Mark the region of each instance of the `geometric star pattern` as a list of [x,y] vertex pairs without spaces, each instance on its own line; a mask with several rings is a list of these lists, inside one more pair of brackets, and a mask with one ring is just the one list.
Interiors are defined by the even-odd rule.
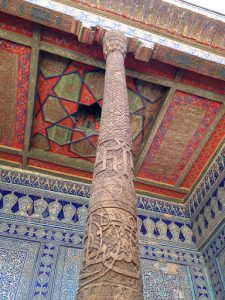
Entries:
[[[82,158],[94,163],[100,123],[101,109],[103,99],[104,81],[104,70],[66,59],[58,56],[42,53],[40,65],[40,72],[38,78],[38,83],[34,122],[32,138],[32,147],[75,158]],[[132,134],[134,155],[138,153],[139,148],[148,132],[149,128],[158,112],[164,96],[166,88],[130,78],[127,81]]]

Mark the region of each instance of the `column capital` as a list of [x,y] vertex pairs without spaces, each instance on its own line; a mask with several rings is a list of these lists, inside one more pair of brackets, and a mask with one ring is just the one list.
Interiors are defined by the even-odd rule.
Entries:
[[112,30],[105,33],[102,44],[103,46],[103,51],[105,58],[112,52],[117,51],[121,52],[124,57],[126,56],[127,46],[127,40],[124,34],[119,31],[113,30]]

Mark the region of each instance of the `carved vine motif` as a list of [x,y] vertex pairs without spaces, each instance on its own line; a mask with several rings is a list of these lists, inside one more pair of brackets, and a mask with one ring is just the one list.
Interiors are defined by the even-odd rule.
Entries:
[[137,235],[137,218],[135,196],[133,181],[133,165],[131,149],[131,139],[128,100],[124,64],[124,57],[126,53],[126,39],[121,33],[114,31],[106,33],[103,43],[104,54],[106,58],[106,69],[104,95],[104,100],[102,110],[101,124],[95,166],[89,210],[87,221],[86,234],[84,245],[84,255],[80,278],[80,287],[78,295],[78,300],[108,300],[112,299],[123,300],[123,299],[136,300],[142,299],[142,288],[139,253]]
[[[90,215],[88,222],[88,233],[85,240],[85,256],[86,260],[84,261],[83,268],[87,268],[89,274],[80,275],[83,280],[83,285],[93,282],[101,280],[105,274],[107,279],[111,276],[110,273],[120,273],[121,269],[121,263],[123,266],[123,273],[127,275],[126,284],[132,288],[137,288],[137,284],[135,279],[139,278],[140,274],[138,253],[137,249],[136,222],[135,218],[122,210],[116,210],[112,208],[105,209],[101,209]],[[124,219],[124,214],[128,218]]]

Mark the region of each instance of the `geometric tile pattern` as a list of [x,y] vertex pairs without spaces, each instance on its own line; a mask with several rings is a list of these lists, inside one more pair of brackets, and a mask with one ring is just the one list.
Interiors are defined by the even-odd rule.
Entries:
[[[76,198],[72,195],[65,195],[61,193],[62,200],[57,196],[57,200],[53,195],[60,195],[56,192],[51,192],[36,187],[31,194],[28,187],[10,184],[7,190],[1,189],[0,218],[0,240],[4,236],[11,237],[12,242],[17,244],[17,238],[22,239],[24,243],[29,243],[32,250],[35,244],[41,249],[34,254],[37,263],[32,265],[35,272],[25,278],[23,282],[30,282],[29,293],[31,299],[76,299],[79,275],[79,269],[81,258],[81,251],[87,208],[81,196]],[[156,300],[166,299],[171,300],[174,295],[183,299],[183,292],[190,299],[209,299],[204,273],[201,267],[203,263],[201,255],[193,249],[191,251],[185,239],[179,244],[179,236],[183,231],[183,236],[190,240],[190,235],[185,233],[184,228],[190,228],[181,222],[182,218],[177,222],[162,219],[162,217],[145,217],[149,212],[139,209],[138,213],[139,219],[143,219],[142,232],[140,237],[144,291],[144,300],[150,300],[153,295]],[[147,237],[151,230],[147,220],[155,223],[157,244]],[[174,237],[170,246],[162,235],[166,235],[165,228],[167,224]],[[26,294],[28,290],[20,282],[19,286]],[[7,260],[6,270],[10,270],[11,261]],[[11,246],[6,253],[6,258],[13,251]],[[204,298],[199,295],[200,290],[204,291]],[[189,267],[194,276],[189,276]],[[24,299],[16,296],[15,299]],[[8,215],[9,219],[4,219]],[[169,287],[166,283],[170,282]]]
[[[76,299],[79,279],[79,272],[82,250],[71,245],[67,246],[59,245],[55,242],[41,243],[37,242],[28,237],[29,241],[17,239],[18,235],[10,239],[0,236],[1,246],[4,250],[0,254],[0,259],[3,267],[1,270],[1,281],[4,285],[0,292],[3,296],[2,299],[14,300],[31,299],[56,299],[69,300]],[[144,294],[144,300],[154,299],[158,300],[165,299],[171,300],[172,299],[210,299],[208,296],[208,291],[204,274],[201,268],[202,261],[197,254],[192,254],[192,259],[190,254],[181,251],[177,249],[176,252],[181,258],[180,263],[176,258],[174,262],[167,258],[163,263],[155,257],[153,261],[146,257],[141,259]],[[17,268],[17,265],[23,261],[17,258],[19,254],[23,259],[28,258],[26,265],[26,269]],[[22,278],[13,285],[11,285],[12,279],[16,280],[16,274]],[[152,252],[152,255],[158,255],[160,249],[155,248]],[[204,290],[204,297],[197,294],[199,289]],[[194,272],[195,277],[189,277],[189,269]],[[25,271],[30,265],[29,274]],[[186,298],[182,297],[185,292]],[[195,260],[195,265],[191,262]],[[192,293],[193,289],[196,297]],[[19,250],[15,248],[20,246]],[[12,274],[12,278],[8,277]]]
[[[73,195],[73,197],[84,197],[88,199],[90,198],[90,184],[79,183],[77,182],[72,182],[56,178],[49,178],[48,176],[40,175],[30,176],[30,174],[24,172],[22,173],[15,170],[13,172],[4,168],[0,170],[0,179],[1,185],[3,184],[20,185],[21,189],[20,193],[26,194],[23,190],[31,189],[34,188],[43,189],[47,192],[58,192],[67,196],[67,201],[69,196]],[[142,210],[144,210],[155,213],[160,213],[167,214],[175,216],[189,218],[190,216],[190,212],[188,208],[187,210],[185,205],[168,202],[161,200],[143,196],[137,195],[137,207]]]
[[24,141],[24,135],[26,120],[26,108],[28,97],[29,70],[31,49],[25,46],[4,40],[0,40],[0,71],[1,75],[0,86],[0,120],[1,118],[0,127],[0,144],[10,147],[22,149]]
[[213,192],[211,196],[204,204],[204,205],[193,217],[192,226],[194,235],[195,235],[196,240],[199,245],[205,241],[212,233],[218,225],[218,223],[222,222],[225,218],[225,178],[223,178],[218,187]]
[[223,225],[219,232],[215,234],[214,238],[207,244],[203,253],[206,263],[211,279],[212,284],[214,288],[214,296],[216,300],[222,300],[224,299],[225,289],[225,280],[224,276],[225,272],[225,226]]
[[[28,243],[32,250],[33,244],[37,245],[35,272],[28,276],[31,283],[29,290],[32,299],[76,299],[82,243],[88,203],[90,196],[90,191],[87,185],[62,180],[52,179],[46,176],[24,175],[19,176],[18,172],[11,171],[11,175],[6,171],[1,173],[0,228],[0,239],[10,237],[11,242],[15,243],[19,240]],[[149,198],[147,203],[143,197],[138,197],[138,219],[140,250],[142,261],[142,269],[145,300],[154,299],[158,300],[165,299],[198,299],[205,300],[211,298],[205,272],[205,263],[201,253],[197,251],[188,218],[183,216],[179,209],[180,205],[170,204],[173,215],[169,214],[170,210]],[[224,243],[224,232],[215,237],[215,242],[212,242],[204,253],[206,261],[213,256],[216,260],[216,269],[211,266],[211,270],[218,270],[218,274],[211,277],[215,279],[215,295],[221,295],[221,278],[220,271],[223,267],[223,255],[221,255]],[[12,246],[8,248],[5,258],[15,250]],[[220,198],[219,191],[223,186],[219,184],[215,197]],[[201,207],[204,201],[206,209],[208,205],[207,199],[200,203]],[[7,261],[7,270],[10,270],[10,261]],[[197,206],[194,215],[199,210]],[[26,277],[23,282],[29,282]],[[24,289],[24,296],[28,291]],[[218,216],[216,220],[220,222]]]
[[75,204],[68,201],[63,200],[48,198],[40,197],[33,195],[26,195],[19,193],[15,192],[11,192],[0,189],[0,214],[15,214],[16,216],[29,218],[29,220],[39,220],[41,219],[50,221],[61,222],[71,224],[75,224],[80,226],[84,226],[86,220],[87,214],[87,206],[80,204]]
[[219,270],[222,281],[223,282],[224,290],[225,292],[225,247],[219,254],[217,260]]
[[155,261],[149,260],[142,260],[143,271],[142,274],[143,279],[144,291],[143,291],[145,299],[166,299],[164,300],[179,299],[192,300],[191,284],[189,280],[188,271],[187,267],[181,265],[169,263]]
[[219,267],[217,263],[216,259],[211,259],[207,264],[210,276],[211,276],[211,280],[214,288],[214,292],[215,298],[217,300],[224,300],[225,289],[223,286],[222,278],[221,275],[223,276],[223,274],[221,274],[220,273]]
[[140,239],[151,242],[155,241],[159,242],[160,241],[166,241],[167,243],[191,245],[193,248],[195,239],[194,239],[191,227],[189,224],[185,224],[177,220],[171,221],[165,218],[156,217],[150,216],[152,217],[147,217],[139,212],[138,213],[138,225],[139,229],[138,231],[140,235]]
[[19,300],[23,300],[27,298],[30,292],[30,287],[35,270],[36,266],[35,265],[40,245],[40,244],[34,241],[32,242],[15,239],[9,239],[4,237],[0,237],[0,299],[9,300],[14,299]]
[[[211,298],[210,295],[209,290],[206,279],[205,270],[201,267],[192,267],[190,271],[192,280],[194,287],[196,299],[202,300],[206,300]],[[186,299],[185,297],[184,299]]]
[[191,195],[186,203],[187,213],[188,216],[193,215],[195,211],[202,204],[204,204],[205,197],[215,185],[216,182],[220,182],[221,178],[224,178],[225,162],[225,147],[223,147],[219,153],[217,155],[213,162],[209,167],[206,173],[201,180],[197,187]]
[[200,175],[204,167],[212,156],[218,147],[225,136],[225,114],[221,119],[219,123],[214,130],[210,136],[208,140],[203,149],[195,161],[187,175],[184,180],[181,186],[185,188],[191,188],[194,183],[196,180]]
[[[10,299],[14,298],[15,294],[18,287],[19,279],[25,259],[26,256],[25,253],[13,251],[14,250],[5,249],[1,249],[0,252],[1,261],[0,264],[1,271],[0,282],[1,285],[0,294],[1,299]],[[10,267],[8,261],[10,260],[11,262]],[[11,282],[11,287],[10,284],[10,280]]]
[[[33,194],[25,194],[18,191],[11,192],[6,189],[0,188],[0,216],[14,215],[21,219],[32,221],[42,220],[48,222],[57,222],[57,224],[66,224],[84,228],[87,216],[87,204],[82,204],[59,198],[55,199],[51,197],[43,197]],[[149,212],[146,216],[146,210],[138,209],[138,231],[141,240],[146,242],[149,241],[165,242],[195,248],[195,242],[191,228],[189,223],[180,219],[172,221],[159,216],[149,216]],[[41,238],[46,236],[47,232],[40,230],[35,231],[35,236]],[[21,226],[16,230],[23,235],[30,229]],[[55,235],[54,230],[51,234],[53,240],[63,239],[63,235]]]
[[[194,214],[198,209],[204,205],[206,196],[211,188],[218,182],[220,182],[224,175],[225,165],[225,148],[220,154],[218,154],[214,162],[210,167],[208,173],[206,173],[199,185],[191,196],[190,200],[185,205],[168,202],[155,198],[145,196],[137,195],[137,207],[141,210],[145,210],[149,212],[166,214],[184,218],[188,218]],[[8,186],[8,184],[15,186],[19,185],[21,189],[21,193],[26,194],[23,189],[26,191],[35,188],[41,189],[47,192],[59,192],[62,196],[62,193],[68,197],[72,195],[80,197],[90,198],[90,184],[79,183],[61,179],[39,174],[32,175],[28,172],[22,172],[5,168],[0,168],[0,183]]]
[[[36,101],[34,125],[33,130],[32,147],[76,158],[82,158],[93,162],[95,155],[100,123],[102,100],[103,102],[104,74],[103,70],[80,63],[71,61],[58,56],[42,53],[40,65],[40,73],[38,77],[38,93]],[[158,112],[166,89],[155,85],[138,80],[128,78],[128,87],[129,103],[134,154],[136,154]]]
[[212,123],[216,115],[219,111],[221,104],[189,94],[183,92],[177,91],[169,106],[165,115],[138,173],[138,177],[149,179],[169,184],[175,184],[190,159],[194,153],[197,147],[206,134],[208,128]]
[[82,258],[82,250],[70,247],[60,247],[59,249],[57,262],[56,269],[56,274],[54,282],[53,293],[53,299],[68,300],[76,299],[78,288],[78,281],[79,275],[80,265]]
[[56,253],[57,245],[53,243],[44,243],[42,245],[36,265],[37,269],[36,277],[34,281],[34,289],[32,295],[30,295],[32,299],[48,299],[50,295],[53,278],[53,276],[55,269],[55,264],[57,252]]
[[[153,256],[154,261],[150,261],[145,255],[145,259],[142,259],[142,269],[144,289],[144,299],[148,300],[153,298],[149,297],[154,293],[156,300],[161,300],[161,296],[172,296],[174,292],[182,294],[179,283],[182,278],[185,285],[195,287],[196,298],[189,299],[210,299],[209,297],[203,298],[197,294],[198,290],[203,289],[206,296],[208,292],[204,275],[200,267],[195,267],[202,264],[202,259],[198,254],[185,252],[177,249],[160,249],[156,247],[150,251],[150,246],[145,248],[149,256]],[[33,284],[29,286],[29,294],[32,295],[32,299],[48,299],[51,294],[50,299],[74,299],[77,292],[79,273],[79,267],[81,259],[81,250],[69,247],[59,246],[52,241],[51,243],[43,243],[40,250],[36,265],[33,264],[33,269],[36,268],[38,271],[29,276],[24,278],[25,282],[32,279]],[[195,277],[190,281],[188,274],[188,268],[182,264],[189,265],[192,272],[195,271]],[[149,283],[149,277],[152,272],[154,273],[153,287],[149,288],[152,283]],[[152,265],[157,266],[155,270],[150,272],[148,267]],[[161,279],[169,280],[170,286],[164,284]],[[12,241],[16,244],[18,235],[15,235]],[[31,249],[34,247],[34,241],[29,242]],[[11,261],[7,260],[7,267],[9,270]],[[24,290],[24,285],[20,284],[19,288]],[[164,262],[160,261],[160,257],[164,257]],[[169,253],[173,259],[170,263]],[[179,279],[178,281],[175,274],[179,274]],[[57,270],[53,274],[52,270],[53,268]],[[164,298],[167,299],[179,299],[177,298]],[[10,250],[6,254],[8,258]],[[191,288],[187,295],[190,295]],[[26,239],[31,239],[28,235]],[[196,269],[198,269],[198,274],[196,274]],[[14,299],[24,299],[19,297]],[[165,261],[169,260],[170,264]],[[159,283],[160,289],[158,288]]]

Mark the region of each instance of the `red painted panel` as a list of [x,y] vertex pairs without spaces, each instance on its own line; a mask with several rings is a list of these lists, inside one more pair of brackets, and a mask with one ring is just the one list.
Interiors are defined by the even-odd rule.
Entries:
[[4,40],[0,40],[0,54],[1,56],[0,67],[2,63],[1,73],[3,76],[0,83],[0,104],[1,102],[0,117],[1,121],[0,126],[0,144],[10,147],[22,149],[23,147],[25,130],[28,95],[29,75],[30,64],[31,48],[15,43]]
[[34,159],[29,159],[28,161],[28,165],[31,166],[41,169],[47,170],[63,174],[68,175],[68,174],[74,176],[85,178],[92,179],[92,173],[75,169],[68,167],[63,166],[52,163],[42,161]]
[[154,194],[164,196],[178,200],[182,203],[183,203],[186,196],[186,194],[180,192],[174,191],[169,190],[165,188],[156,187],[151,185],[144,184],[139,182],[135,182],[135,188],[136,190],[145,191]]
[[144,178],[169,184],[175,184],[188,162],[194,153],[198,145],[206,134],[208,128],[212,123],[222,104],[211,101],[189,94],[177,91],[172,101],[158,130],[149,150],[139,171],[137,176]]
[[185,70],[182,78],[181,82],[189,85],[198,87],[204,89],[220,94],[225,94],[225,82],[221,80],[206,76],[193,72]]
[[22,163],[22,157],[20,155],[5,153],[7,152],[1,152],[0,150],[0,159],[3,160],[10,161],[18,163]]
[[225,114],[211,135],[205,146],[200,154],[194,163],[191,169],[185,178],[182,184],[182,187],[187,188],[191,188],[200,175],[204,167],[205,167],[209,160],[215,152],[218,147],[221,143],[222,141],[225,137]]
[[23,19],[7,14],[0,12],[0,28],[6,30],[23,35],[25,35],[29,37],[32,37],[33,34],[32,29],[32,25],[33,23],[27,20]]

